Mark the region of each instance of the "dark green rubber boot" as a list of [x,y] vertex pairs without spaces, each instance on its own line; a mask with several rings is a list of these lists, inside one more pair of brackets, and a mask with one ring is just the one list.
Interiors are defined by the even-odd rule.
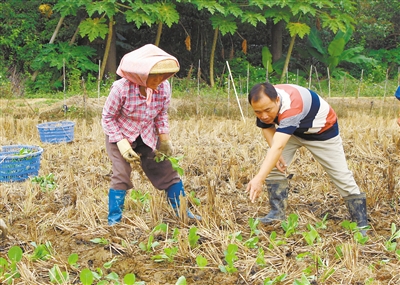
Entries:
[[366,236],[366,231],[364,228],[368,226],[367,214],[366,199],[366,194],[364,193],[359,193],[361,194],[356,194],[345,197],[344,196],[345,203],[348,209],[352,221],[357,223],[357,225],[360,229],[360,233],[361,232],[363,236]]
[[285,220],[286,216],[286,212],[288,195],[288,182],[285,178],[285,180],[273,180],[267,181],[267,189],[269,198],[269,202],[271,210],[267,215],[261,218],[257,219],[264,224],[269,224],[274,222],[279,221]]

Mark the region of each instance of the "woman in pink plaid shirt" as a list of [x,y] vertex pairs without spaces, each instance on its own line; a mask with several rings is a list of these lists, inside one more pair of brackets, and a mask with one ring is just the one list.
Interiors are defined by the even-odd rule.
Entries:
[[[169,134],[169,127],[167,110],[171,99],[171,88],[168,79],[174,75],[180,69],[178,60],[153,44],[148,44],[125,55],[122,59],[116,73],[122,78],[113,83],[102,113],[102,124],[106,137],[106,149],[112,164],[112,174],[109,192],[109,203],[108,224],[112,225],[121,221],[126,191],[134,187],[130,178],[132,169],[130,163],[140,163],[144,172],[155,188],[166,191],[169,202],[178,216],[179,212],[179,195],[186,196],[181,178],[173,168],[169,160],[164,160],[160,162],[155,162],[156,150],[168,156],[172,155],[173,149]],[[189,218],[200,219],[188,210],[187,214]]]

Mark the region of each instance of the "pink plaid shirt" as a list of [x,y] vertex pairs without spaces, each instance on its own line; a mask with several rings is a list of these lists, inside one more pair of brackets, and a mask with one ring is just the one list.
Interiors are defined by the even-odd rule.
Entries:
[[139,89],[139,85],[131,82],[124,78],[114,82],[112,86],[102,112],[102,124],[105,134],[109,136],[109,143],[115,143],[125,138],[132,144],[140,134],[144,143],[154,150],[157,144],[158,134],[169,133],[168,113],[167,112],[171,97],[171,91],[169,82],[167,80],[161,83],[154,92],[151,103],[147,107],[146,100],[146,96],[141,95]]

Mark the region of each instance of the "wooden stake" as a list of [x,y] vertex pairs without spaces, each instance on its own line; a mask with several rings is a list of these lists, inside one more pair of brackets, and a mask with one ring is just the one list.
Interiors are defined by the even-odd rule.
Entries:
[[231,71],[228,61],[226,61],[227,67],[228,67],[229,75],[232,81],[232,85],[236,96],[237,101],[241,114],[243,121],[245,121],[245,117],[244,117],[240,102],[240,101],[237,94]]

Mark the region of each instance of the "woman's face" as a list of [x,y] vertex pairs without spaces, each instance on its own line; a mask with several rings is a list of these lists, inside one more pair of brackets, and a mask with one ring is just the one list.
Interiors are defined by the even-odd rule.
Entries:
[[168,78],[172,76],[174,74],[172,73],[164,73],[160,74],[149,74],[146,84],[148,85],[146,87],[153,89],[153,90],[157,89],[158,85]]

